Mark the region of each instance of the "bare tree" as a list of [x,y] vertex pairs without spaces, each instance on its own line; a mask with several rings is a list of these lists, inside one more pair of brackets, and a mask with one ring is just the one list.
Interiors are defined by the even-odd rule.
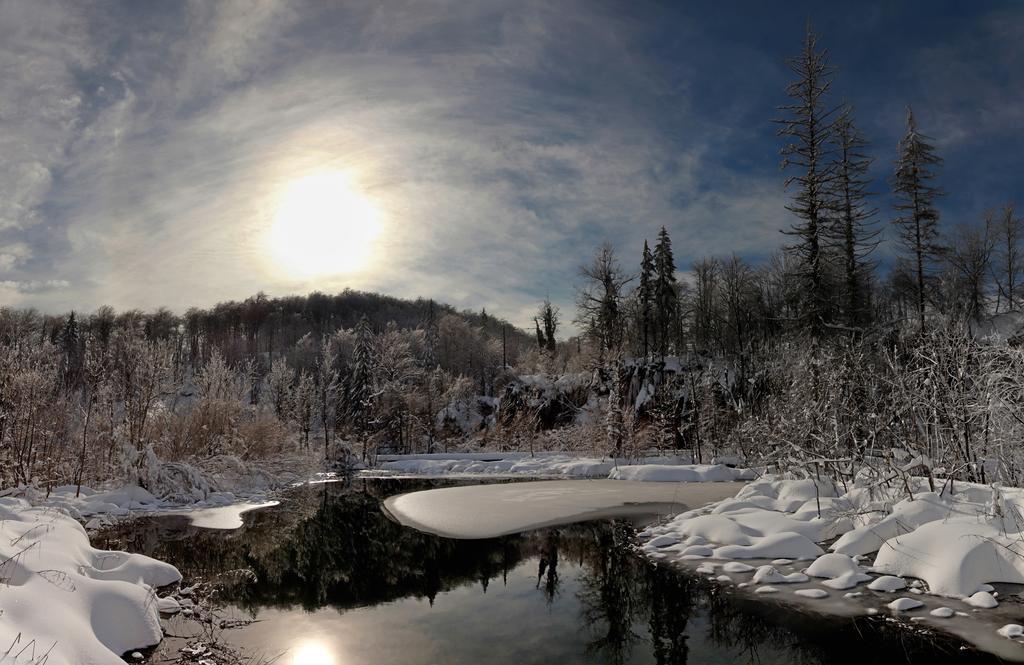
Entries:
[[1021,289],[1021,277],[1024,270],[1024,257],[1022,257],[1021,241],[1024,236],[1024,217],[1017,217],[1014,204],[1008,202],[1003,208],[993,229],[996,247],[993,271],[999,297],[1006,301],[1008,311],[1015,311],[1019,303],[1019,296]]

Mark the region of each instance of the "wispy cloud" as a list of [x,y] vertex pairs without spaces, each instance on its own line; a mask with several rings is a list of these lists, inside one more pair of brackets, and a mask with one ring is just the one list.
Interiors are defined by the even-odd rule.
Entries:
[[[613,241],[631,265],[644,239],[666,224],[674,235],[681,269],[699,255],[736,253],[759,258],[781,243],[777,230],[788,225],[770,119],[784,78],[780,56],[756,44],[715,37],[697,17],[651,6],[630,10],[589,2],[558,3],[358,2],[340,4],[258,1],[184,3],[0,3],[0,122],[0,192],[0,298],[50,309],[90,309],[103,303],[148,308],[163,304],[179,309],[247,295],[351,287],[433,297],[467,307],[486,307],[526,325],[537,300],[548,294],[569,310],[577,267],[601,241]],[[345,170],[381,211],[384,223],[373,261],[360,273],[310,281],[289,275],[274,263],[264,240],[282,187],[293,179],[325,168]]]

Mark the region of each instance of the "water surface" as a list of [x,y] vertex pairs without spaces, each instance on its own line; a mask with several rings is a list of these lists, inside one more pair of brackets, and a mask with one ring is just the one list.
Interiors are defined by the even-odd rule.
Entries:
[[[243,528],[228,532],[197,529],[181,516],[142,519],[106,535],[100,545],[147,553],[177,565],[188,582],[216,582],[222,617],[256,620],[247,626],[218,632],[218,637],[248,652],[287,665],[332,665],[452,663],[530,664],[619,663],[876,663],[995,662],[994,658],[934,634],[917,634],[876,619],[827,617],[745,597],[673,568],[651,564],[633,551],[634,524],[619,520],[586,523],[485,540],[452,540],[424,534],[389,520],[380,509],[382,499],[393,494],[443,485],[441,481],[375,479],[307,486],[294,491],[277,506],[246,514]],[[210,637],[198,623],[179,616],[166,622],[171,636],[152,657],[154,662],[173,662],[192,636]]]

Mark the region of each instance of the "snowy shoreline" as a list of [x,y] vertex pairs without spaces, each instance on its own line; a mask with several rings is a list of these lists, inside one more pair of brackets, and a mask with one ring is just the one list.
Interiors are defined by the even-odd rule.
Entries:
[[[844,615],[877,615],[950,633],[1005,658],[1024,662],[1024,649],[1018,641],[1024,632],[1017,622],[1019,604],[1001,598],[993,584],[1024,584],[1024,539],[1020,509],[1024,504],[1024,490],[936,480],[936,492],[931,492],[927,479],[914,477],[898,487],[863,481],[845,493],[829,482],[765,478],[746,485],[736,496],[678,515],[664,523],[640,531],[641,551],[653,560],[683,566],[735,591],[828,613]],[[1018,589],[1002,587],[1011,594]]]

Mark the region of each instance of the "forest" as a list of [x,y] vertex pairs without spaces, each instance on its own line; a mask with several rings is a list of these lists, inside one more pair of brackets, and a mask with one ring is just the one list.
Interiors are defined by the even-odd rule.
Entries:
[[548,299],[539,304],[533,330],[522,330],[484,310],[468,313],[427,299],[412,301],[357,291],[282,297],[263,295],[185,312],[100,309],[56,316],[25,309],[0,308],[0,489],[23,484],[43,488],[127,479],[152,488],[167,460],[195,463],[224,454],[252,460],[298,450],[342,464],[369,461],[376,453],[504,449],[567,450],[632,458],[650,450],[689,451],[697,462],[738,455],[751,464],[807,469],[842,479],[866,465],[880,465],[894,473],[1019,483],[1024,473],[1024,352],[1020,348],[1024,221],[1011,202],[996,201],[969,220],[940,220],[943,158],[908,107],[904,137],[887,155],[889,176],[883,182],[871,177],[875,151],[857,127],[855,111],[832,86],[841,80],[811,30],[799,54],[789,62],[793,77],[776,122],[792,222],[777,253],[756,263],[734,254],[677,264],[669,228],[684,245],[688,240],[672,223],[653,230],[641,249],[601,245],[579,269],[575,312],[563,312]]

